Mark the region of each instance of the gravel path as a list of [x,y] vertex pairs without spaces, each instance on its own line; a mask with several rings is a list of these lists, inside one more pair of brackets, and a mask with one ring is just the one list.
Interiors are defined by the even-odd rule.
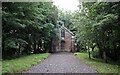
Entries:
[[84,64],[71,53],[67,53],[63,52],[61,53],[57,53],[51,54],[48,58],[44,60],[40,63],[38,65],[34,66],[29,70],[25,73],[95,73],[97,72],[90,67],[85,64]]

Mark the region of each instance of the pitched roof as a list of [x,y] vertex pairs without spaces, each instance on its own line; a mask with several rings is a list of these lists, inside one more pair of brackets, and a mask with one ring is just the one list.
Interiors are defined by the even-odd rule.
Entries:
[[74,34],[68,29],[64,26],[61,26],[61,30],[63,28],[67,31],[72,35],[74,36]]

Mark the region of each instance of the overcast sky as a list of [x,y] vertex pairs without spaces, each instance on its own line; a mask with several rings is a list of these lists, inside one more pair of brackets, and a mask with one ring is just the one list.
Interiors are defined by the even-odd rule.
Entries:
[[53,0],[54,4],[55,5],[60,9],[67,11],[73,11],[78,10],[78,6],[79,4],[78,0]]

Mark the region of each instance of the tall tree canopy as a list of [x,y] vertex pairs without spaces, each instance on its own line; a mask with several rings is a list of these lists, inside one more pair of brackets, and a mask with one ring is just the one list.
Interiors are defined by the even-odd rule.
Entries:
[[57,8],[50,2],[38,2],[40,3],[34,2],[3,2],[2,5],[2,25],[3,23],[2,30],[2,34],[3,38],[2,42],[3,48],[3,58],[11,56],[15,57],[20,55],[24,53],[26,54],[30,54],[32,52],[34,53],[45,52],[49,50],[50,50],[50,46],[51,38],[53,38],[52,35],[55,34],[55,29],[57,21]]
[[102,2],[98,3],[94,2],[87,3],[83,3],[83,10],[81,12],[79,11],[76,12],[71,14],[67,13],[68,14],[63,16],[68,17],[70,17],[66,19],[64,18],[62,19],[65,19],[65,22],[69,22],[69,24],[67,25],[70,30],[74,31],[75,37],[76,37],[78,50],[80,49],[84,49],[88,50],[89,54],[89,58],[90,57],[91,52],[94,57],[100,57],[105,59],[105,60],[109,58],[115,60],[116,60],[120,59],[120,38],[120,20],[119,22],[120,16],[120,2],[107,2],[109,3]]
[[88,3],[83,3],[83,9],[80,13],[80,11],[76,11],[75,13],[68,12],[64,13],[62,11],[58,11],[58,9],[50,2],[38,2],[40,3],[30,2],[26,3],[22,2],[3,2],[2,7],[2,24],[3,24],[2,28],[3,34],[2,32],[3,40],[2,38],[3,58],[7,56],[11,56],[16,57],[22,54],[30,54],[31,52],[35,53],[46,52],[50,51],[51,46],[51,42],[55,37],[57,30],[59,27],[56,20],[60,20],[64,22],[66,27],[68,28],[75,34],[77,45],[78,50],[83,50],[81,49],[87,50],[89,54],[89,59],[91,54],[91,52],[93,57],[100,57],[106,60],[109,59],[115,60],[119,60],[120,58],[120,31],[120,20],[119,22],[120,16],[120,2],[102,2],[98,3],[94,2]]

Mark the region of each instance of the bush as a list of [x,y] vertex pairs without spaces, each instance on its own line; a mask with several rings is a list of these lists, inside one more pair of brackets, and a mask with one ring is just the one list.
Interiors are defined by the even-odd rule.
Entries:
[[93,53],[92,51],[92,56],[95,58],[99,58],[100,57],[99,52],[99,48],[95,47]]

